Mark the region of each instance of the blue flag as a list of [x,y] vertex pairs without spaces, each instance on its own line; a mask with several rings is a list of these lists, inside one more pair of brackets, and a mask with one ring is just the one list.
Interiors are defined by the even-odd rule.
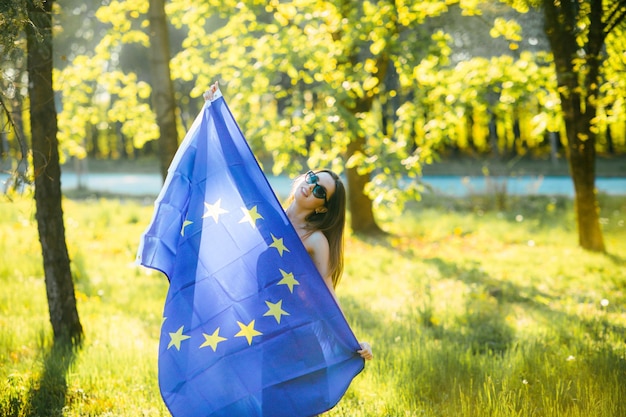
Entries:
[[163,272],[171,282],[165,303],[159,350],[159,386],[164,400],[173,416],[222,416],[226,417],[247,416],[313,416],[332,408],[342,397],[352,380],[364,367],[363,359],[355,352],[360,348],[354,335],[273,192],[219,91],[212,102],[207,101],[182,143],[170,167],[166,181],[156,201],[153,219],[142,238],[138,254],[140,264]]

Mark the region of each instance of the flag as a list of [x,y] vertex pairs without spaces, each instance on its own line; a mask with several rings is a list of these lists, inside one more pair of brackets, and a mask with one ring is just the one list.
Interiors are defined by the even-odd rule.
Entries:
[[159,347],[159,387],[164,400],[173,417],[190,416],[196,417],[313,416],[332,408],[342,397],[352,380],[364,368],[364,361],[356,352],[360,347],[348,324],[272,190],[219,90],[212,102],[208,100],[185,137],[171,165],[164,185],[156,201],[152,221],[142,237],[137,257],[138,263],[163,272],[169,280]]

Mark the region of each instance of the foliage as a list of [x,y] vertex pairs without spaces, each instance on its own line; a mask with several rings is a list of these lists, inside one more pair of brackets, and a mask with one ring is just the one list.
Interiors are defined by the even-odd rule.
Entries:
[[4,0],[0,2],[0,32],[2,35],[2,42],[0,42],[0,55],[4,56],[9,55],[17,46],[21,31],[25,24],[27,24],[26,9],[26,0],[18,0],[8,1]]
[[[409,78],[413,67],[423,55],[422,49],[432,41],[419,31],[419,23],[446,10],[445,3],[436,1],[401,4],[396,8],[389,2],[353,4],[329,1],[321,2],[298,1],[291,3],[271,2],[267,5],[255,2],[213,2],[205,7],[191,6],[183,2],[172,2],[168,11],[175,26],[188,25],[189,31],[181,52],[172,60],[173,77],[195,78],[195,87],[190,94],[198,96],[213,79],[221,78],[227,95],[238,120],[255,148],[271,155],[273,173],[301,171],[303,164],[314,166],[329,166],[341,172],[345,164],[358,166],[363,173],[374,172],[379,176],[374,183],[396,180],[407,174],[419,174],[419,154],[411,141],[396,141],[392,133],[381,130],[380,112],[371,111],[368,103],[380,102],[403,93],[385,82],[386,75]],[[359,136],[368,138],[364,153],[350,154],[346,147]],[[218,11],[221,21],[210,17]]]
[[[25,1],[10,1],[2,0],[0,4],[0,135],[7,135],[12,131],[16,142],[19,143],[14,152],[3,145],[1,151],[2,159],[14,156],[18,151],[22,154],[20,159],[24,160],[25,139],[21,135],[15,123],[15,116],[11,114],[15,107],[20,107],[13,104],[14,100],[19,102],[25,94],[27,83],[25,73],[26,60],[25,47],[26,41],[21,29],[28,24],[25,8]],[[7,168],[5,163],[3,168]]]
[[[592,121],[591,131],[597,135],[601,150],[606,151],[614,146],[612,128],[617,132],[618,121],[624,118],[626,104],[624,100],[624,88],[626,81],[624,70],[626,63],[623,56],[626,6],[623,2],[603,1],[601,22],[604,47],[597,58],[590,49],[589,36],[591,13],[590,15],[591,2],[583,1],[578,5],[571,8],[575,26],[576,40],[578,47],[577,56],[573,57],[575,72],[579,80],[580,92],[583,98],[589,95],[593,96],[589,102],[598,107],[598,113]],[[530,7],[537,8],[541,7],[542,2],[538,0],[502,0],[522,12],[527,12]],[[589,85],[583,81],[591,68],[590,61],[598,58],[601,63],[599,80],[600,86],[598,87],[595,80]]]
[[[506,417],[524,415],[563,416],[612,416],[624,414],[626,355],[623,342],[626,277],[625,273],[626,205],[623,197],[600,196],[607,213],[602,221],[608,245],[616,252],[607,255],[584,252],[575,246],[572,200],[552,197],[520,197],[509,210],[495,212],[483,198],[451,199],[426,195],[421,203],[415,203],[400,217],[388,215],[382,223],[394,236],[361,240],[349,235],[346,245],[346,273],[338,290],[340,301],[359,339],[372,342],[375,356],[329,416],[453,415]],[[45,404],[59,408],[67,416],[168,416],[157,389],[156,358],[162,307],[167,285],[164,277],[132,264],[139,236],[151,217],[152,205],[130,201],[100,200],[64,201],[70,247],[76,276],[80,311],[86,334],[83,350],[72,353],[51,350],[41,262],[32,262],[36,237],[33,200],[16,198],[13,203],[0,202],[0,327],[0,416],[22,416]]]
[[[559,153],[546,138],[552,132],[565,138],[551,54],[522,51],[516,55],[476,57],[454,65],[450,59],[454,38],[444,32],[427,33],[423,23],[447,12],[451,6],[442,2],[419,2],[411,5],[364,2],[360,8],[333,1],[319,2],[297,1],[292,3],[216,2],[203,6],[172,2],[168,11],[175,27],[189,29],[182,50],[172,61],[173,76],[196,82],[191,96],[199,95],[212,80],[220,78],[236,116],[261,159],[271,162],[274,173],[300,171],[304,163],[313,166],[328,165],[340,171],[346,166],[358,166],[361,173],[369,173],[372,179],[366,189],[375,202],[395,205],[415,198],[421,189],[407,179],[419,176],[422,166],[452,149],[470,153],[490,153],[505,158],[528,154],[543,157],[550,152]],[[523,38],[523,28],[515,20],[495,18],[491,36],[507,38],[512,50],[517,50]],[[625,116],[618,96],[616,103],[609,111],[613,118],[596,118],[597,129],[605,131]],[[626,138],[621,130],[613,129],[610,152],[626,148]],[[352,155],[346,148],[359,136],[367,138],[363,148]],[[477,4],[462,3],[469,15],[482,13]],[[392,123],[383,123],[388,116]]]
[[[341,172],[345,167],[355,167],[372,178],[365,191],[377,203],[400,207],[403,202],[418,198],[421,188],[413,179],[420,176],[423,165],[452,154],[489,155],[505,159],[526,155],[564,157],[559,145],[547,141],[550,135],[566,140],[551,54],[530,49],[523,16],[493,13],[494,1],[361,2],[296,0],[292,2],[212,1],[199,4],[173,0],[166,7],[173,28],[172,45],[175,55],[171,63],[181,118],[181,137],[202,104],[201,94],[209,84],[218,79],[230,105],[259,159],[272,172],[301,172],[304,166],[327,166]],[[60,137],[65,155],[115,158],[136,156],[139,148],[157,138],[158,132],[150,102],[150,74],[145,69],[148,37],[147,2],[138,0],[109,2],[62,0],[56,9],[57,67],[54,81],[63,105],[59,118]],[[622,27],[617,26],[608,38],[597,117],[593,120],[599,152],[613,155],[626,152],[626,135],[621,127],[626,117]],[[508,51],[493,50],[493,56],[474,56],[470,47],[462,63],[451,58],[460,39],[450,23],[444,32],[441,20],[451,19],[457,9],[463,10],[456,19],[483,19],[484,43],[490,43],[489,36],[505,39]],[[356,138],[365,137],[363,149],[353,152],[347,148]],[[509,1],[517,9],[526,11],[537,2]]]
[[[55,72],[55,88],[62,93],[63,110],[59,116],[59,141],[67,155],[85,158],[86,152],[87,138],[93,136],[94,126],[98,131],[119,130],[122,135],[129,138],[124,153],[131,154],[135,148],[140,148],[147,142],[157,138],[158,130],[149,100],[151,92],[149,84],[141,80],[135,72],[124,72],[120,65],[120,56],[124,47],[136,43],[146,48],[148,44],[148,35],[141,29],[147,26],[146,18],[148,3],[143,1],[113,1],[100,7],[95,14],[99,21],[105,24],[106,31],[92,51],[73,56],[72,63]],[[111,150],[108,141],[102,141],[102,147],[105,155],[115,156],[119,150],[115,147]]]
[[601,109],[599,113],[595,127],[596,131],[599,135],[601,141],[606,142],[607,134],[611,134],[614,138],[616,132],[609,132],[612,128],[616,131],[626,111],[626,77],[624,77],[624,68],[626,68],[626,58],[622,52],[626,49],[626,28],[622,27],[617,27],[608,35],[606,43],[607,47],[607,51],[603,67],[602,77],[604,82],[600,87],[600,91]]
[[[429,145],[438,146],[437,136],[447,138],[443,152],[452,144],[464,152],[485,151],[488,134],[489,111],[495,111],[500,144],[526,152],[527,146],[537,154],[545,153],[546,144],[534,149],[546,131],[559,131],[558,104],[548,74],[533,78],[530,68],[517,76],[511,73],[506,81],[527,86],[526,96],[512,95],[530,104],[520,109],[514,101],[499,100],[499,83],[488,88],[480,83],[486,57],[472,57],[464,66],[450,67],[446,56],[454,39],[448,34],[427,31],[432,27],[423,24],[451,10],[451,2],[363,3],[362,8],[348,7],[340,2],[297,1],[292,3],[218,2],[195,5],[180,0],[169,3],[167,12],[183,41],[171,66],[178,88],[191,89],[191,96],[197,98],[212,80],[221,79],[230,101],[261,160],[272,162],[274,171],[300,171],[303,164],[343,166],[345,147],[354,131],[368,136],[366,155],[356,155],[349,163],[361,165],[363,170],[377,173],[374,190],[386,183],[390,191],[402,184],[391,173],[419,174],[419,166],[434,158]],[[147,2],[111,1],[98,8],[99,2],[90,1],[79,5],[70,0],[64,0],[56,10],[59,58],[56,88],[63,93],[63,111],[60,116],[61,136],[66,154],[83,156],[96,140],[103,156],[128,155],[158,134],[149,102],[149,76],[141,66],[147,43]],[[602,100],[596,128],[604,138],[612,125],[618,127],[624,117],[622,37],[619,25],[607,39],[606,82],[601,88]],[[508,39],[513,50],[523,49],[524,27],[510,18],[495,18],[490,35]],[[623,131],[614,127],[610,138],[600,140],[599,146],[612,152],[624,148]],[[349,111],[352,104],[369,96],[380,103],[369,114]],[[193,117],[202,100],[187,108],[181,106],[189,101],[186,93],[178,91],[184,124]],[[460,2],[467,18],[482,14],[485,2]],[[518,63],[544,66],[551,58],[526,54]],[[396,124],[392,129],[381,127],[381,117],[391,104]],[[2,18],[8,28],[15,28],[13,13],[20,8],[9,8]],[[525,138],[512,135],[512,121],[518,118]],[[429,78],[440,82],[432,100],[428,98]],[[459,133],[457,127],[471,123],[475,127],[472,135]],[[461,93],[480,101],[475,110],[466,99],[454,100]],[[122,144],[108,143],[118,134],[133,139]],[[528,10],[530,2],[509,2],[522,11]],[[534,90],[549,98],[532,103]],[[129,64],[131,55],[140,60]],[[442,72],[456,77],[437,76]],[[476,151],[471,141],[478,140]],[[433,100],[441,100],[433,109]]]

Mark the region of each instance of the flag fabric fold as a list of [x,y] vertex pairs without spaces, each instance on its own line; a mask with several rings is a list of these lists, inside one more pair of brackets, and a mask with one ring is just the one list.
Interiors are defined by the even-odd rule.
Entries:
[[153,218],[141,239],[137,260],[141,265],[161,271],[168,277],[170,284],[165,303],[159,350],[159,385],[164,401],[173,416],[273,416],[312,416],[332,408],[342,397],[352,380],[365,366],[357,352],[359,344],[277,199],[218,89],[213,100],[207,102],[185,137],[170,167],[166,181],[156,201]]

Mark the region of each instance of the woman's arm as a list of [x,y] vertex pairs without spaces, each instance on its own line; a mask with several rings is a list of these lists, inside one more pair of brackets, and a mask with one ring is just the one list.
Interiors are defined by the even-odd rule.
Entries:
[[[332,280],[332,275],[328,269],[329,259],[329,245],[327,240],[323,233],[319,231],[316,231],[306,238],[303,242],[315,265],[322,276],[331,294],[339,307],[343,315],[343,313],[335,292]],[[371,360],[373,357],[371,346],[366,342],[360,342],[361,349],[357,351],[365,360]]]
[[323,278],[326,284],[334,295],[334,290],[332,282],[332,277],[328,267],[330,258],[329,245],[325,235],[320,231],[315,231],[303,239],[303,242],[307,251],[320,274]]

